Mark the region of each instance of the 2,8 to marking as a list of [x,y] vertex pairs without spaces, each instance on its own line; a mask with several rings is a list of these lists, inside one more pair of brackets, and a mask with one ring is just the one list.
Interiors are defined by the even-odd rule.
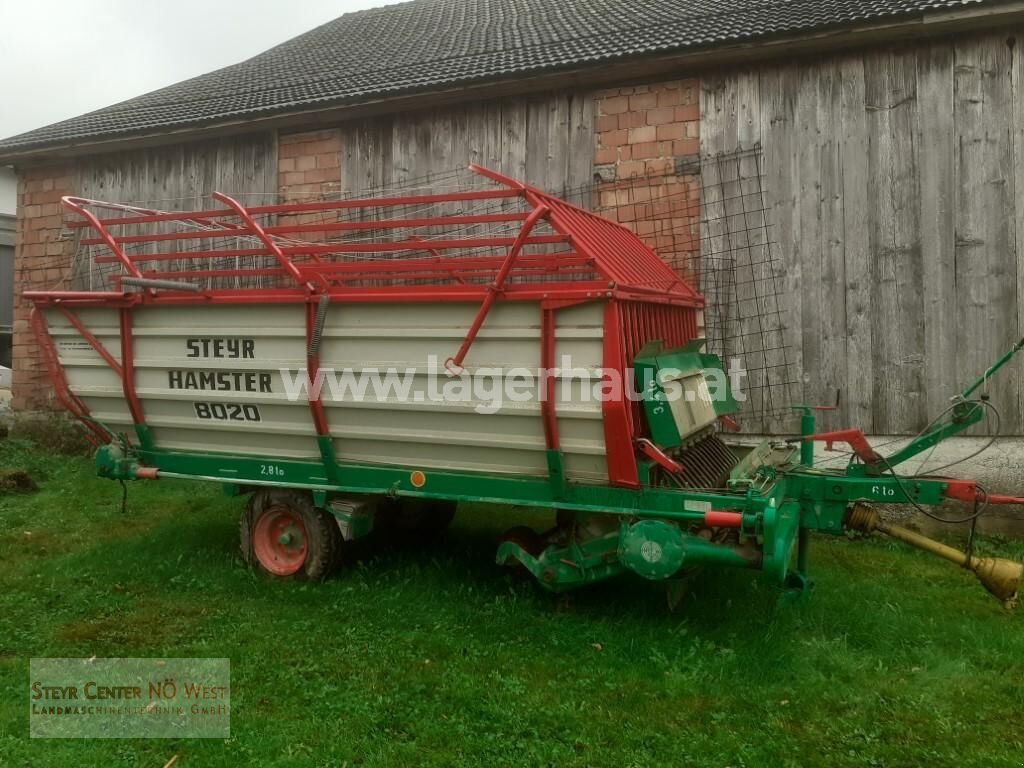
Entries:
[[240,422],[261,422],[261,417],[259,409],[256,405],[246,404],[199,402],[193,402],[196,418],[203,420],[233,421]]
[[262,476],[285,477],[285,470],[281,467],[277,465],[267,464],[260,464],[260,475]]

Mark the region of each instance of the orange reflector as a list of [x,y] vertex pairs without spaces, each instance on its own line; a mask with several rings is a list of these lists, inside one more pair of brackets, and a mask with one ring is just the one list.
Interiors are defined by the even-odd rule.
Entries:
[[418,470],[411,473],[410,480],[411,484],[416,488],[422,488],[426,482],[426,477],[422,471],[418,471]]

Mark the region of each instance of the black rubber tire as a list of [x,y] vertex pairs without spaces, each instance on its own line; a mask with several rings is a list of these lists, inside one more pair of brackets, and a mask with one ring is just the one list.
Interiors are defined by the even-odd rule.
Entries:
[[[293,489],[274,488],[259,490],[252,494],[240,518],[240,547],[243,560],[253,569],[275,579],[303,581],[323,581],[340,565],[343,540],[335,518],[327,512],[314,506],[311,494]],[[307,539],[307,553],[302,567],[294,574],[282,576],[267,571],[260,562],[254,551],[252,533],[260,517],[274,506],[286,507],[301,516]]]

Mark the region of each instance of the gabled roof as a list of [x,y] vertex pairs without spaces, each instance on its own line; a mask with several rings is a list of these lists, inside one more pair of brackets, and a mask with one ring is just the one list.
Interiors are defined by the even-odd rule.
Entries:
[[357,103],[478,82],[504,80],[558,69],[577,68],[650,54],[710,48],[719,45],[928,14],[965,6],[995,6],[1006,0],[415,0],[405,3],[347,14],[248,60],[118,104],[0,141],[0,157],[75,143],[214,124],[247,118]]

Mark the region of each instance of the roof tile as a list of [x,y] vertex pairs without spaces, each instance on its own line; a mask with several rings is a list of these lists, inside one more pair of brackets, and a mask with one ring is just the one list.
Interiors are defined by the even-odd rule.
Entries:
[[363,101],[436,88],[511,77],[653,53],[667,52],[820,29],[834,26],[979,4],[996,5],[1000,0],[662,0],[416,0],[404,3],[347,14],[245,61],[81,116],[0,141],[0,156],[77,142],[209,124],[251,116]]

